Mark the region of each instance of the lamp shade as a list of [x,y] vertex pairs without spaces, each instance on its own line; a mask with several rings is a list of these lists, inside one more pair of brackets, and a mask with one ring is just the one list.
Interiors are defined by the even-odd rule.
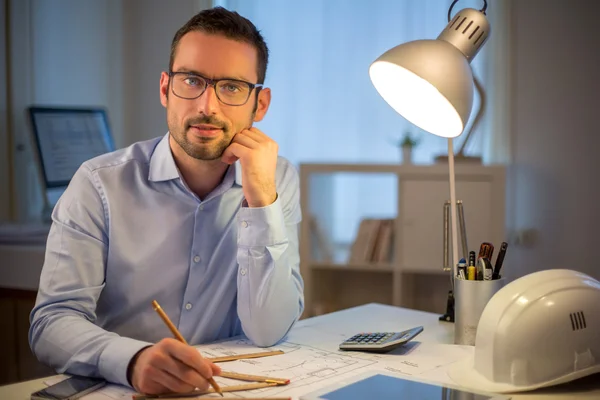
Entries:
[[369,74],[374,87],[389,105],[409,121],[427,132],[447,138],[457,137],[462,133],[471,113],[473,101],[473,78],[470,62],[487,38],[489,30],[489,25],[482,12],[472,9],[464,9],[458,13],[436,40],[418,40],[399,45],[387,51],[370,65]]

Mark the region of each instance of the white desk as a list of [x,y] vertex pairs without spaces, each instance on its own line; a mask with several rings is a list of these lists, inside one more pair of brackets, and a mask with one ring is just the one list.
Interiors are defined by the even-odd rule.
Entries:
[[[453,324],[438,321],[439,315],[378,304],[369,304],[363,306],[303,320],[298,323],[297,327],[301,327],[309,324],[324,329],[330,328],[339,331],[344,328],[350,334],[366,330],[385,330],[407,328],[419,325],[424,326],[424,331],[417,337],[420,342],[453,343]],[[569,384],[558,388],[527,394],[513,395],[513,400],[562,400],[585,399],[600,399],[600,376],[596,375],[587,378],[576,384]],[[0,399],[13,400],[24,400],[29,399],[30,393],[45,387],[42,379],[29,381],[0,387]]]

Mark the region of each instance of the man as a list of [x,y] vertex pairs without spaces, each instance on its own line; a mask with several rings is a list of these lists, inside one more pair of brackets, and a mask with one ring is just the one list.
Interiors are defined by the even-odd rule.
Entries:
[[81,166],[53,212],[53,222],[48,241],[37,301],[31,315],[30,344],[38,358],[61,372],[102,377],[112,382],[133,386],[138,391],[150,394],[208,388],[207,379],[220,372],[217,366],[202,358],[194,348],[176,341],[150,304],[156,299],[191,345],[244,334],[257,346],[271,346],[283,338],[303,311],[303,282],[299,272],[298,227],[301,218],[297,170],[278,154],[278,144],[252,125],[265,117],[271,98],[270,89],[263,87],[269,52],[260,33],[250,21],[220,7],[198,13],[176,33],[172,43],[169,72],[161,73],[160,98],[167,111],[168,132],[164,137],[134,144],[128,148],[92,159]]

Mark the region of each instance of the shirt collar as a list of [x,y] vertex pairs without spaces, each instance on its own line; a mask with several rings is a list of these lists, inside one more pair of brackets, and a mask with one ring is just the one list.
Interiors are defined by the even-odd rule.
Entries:
[[[179,178],[180,176],[171,151],[169,141],[169,133],[167,133],[158,143],[150,159],[149,180],[156,182],[165,181]],[[234,183],[242,187],[242,177],[241,164],[239,160],[238,160],[228,168],[224,181],[233,180],[232,184]]]
[[240,186],[242,186],[242,171],[241,164],[239,160],[237,160],[233,165],[233,167],[235,171],[235,183]]
[[222,182],[221,186],[229,188],[235,184],[242,187],[242,180],[241,165],[238,159],[236,162],[229,166],[226,172]]
[[170,180],[179,178],[179,172],[174,160],[169,143],[169,135],[168,131],[159,142],[156,147],[150,159],[149,176],[149,180],[157,182]]

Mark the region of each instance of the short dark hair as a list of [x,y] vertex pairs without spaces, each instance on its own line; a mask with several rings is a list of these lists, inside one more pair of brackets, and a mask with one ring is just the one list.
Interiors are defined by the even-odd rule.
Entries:
[[176,51],[180,40],[186,33],[193,31],[200,31],[209,34],[218,34],[233,40],[247,43],[256,48],[258,61],[257,68],[258,84],[263,84],[265,79],[269,53],[265,40],[254,24],[249,20],[243,17],[236,12],[228,10],[222,7],[215,7],[201,11],[194,16],[176,32],[172,42],[170,54],[169,70],[172,71]]

